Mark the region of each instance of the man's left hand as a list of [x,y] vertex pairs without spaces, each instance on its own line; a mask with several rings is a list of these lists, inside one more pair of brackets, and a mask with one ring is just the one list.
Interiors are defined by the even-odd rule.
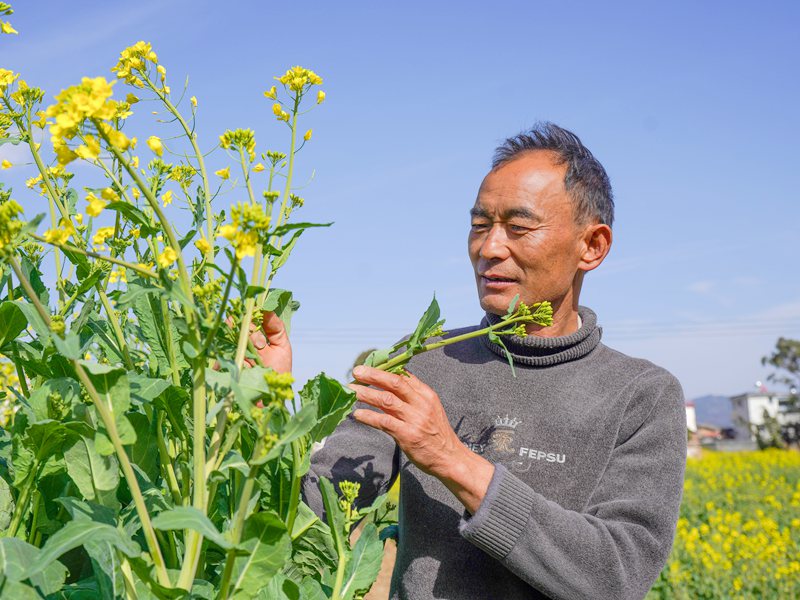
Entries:
[[[440,400],[435,391],[412,374],[402,376],[366,366],[358,366],[352,372],[357,381],[366,385],[350,384],[359,400],[381,410],[382,413],[361,408],[354,411],[353,416],[358,421],[385,432],[394,438],[411,462],[421,470],[440,479],[473,515],[477,510],[485,494],[494,471],[493,464],[466,448],[450,425]],[[367,387],[371,385],[378,389]]]

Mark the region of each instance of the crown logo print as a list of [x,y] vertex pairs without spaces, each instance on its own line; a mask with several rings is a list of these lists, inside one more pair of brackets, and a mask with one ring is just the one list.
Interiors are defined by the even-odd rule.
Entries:
[[497,416],[495,419],[495,427],[501,427],[511,429],[515,429],[523,421],[515,417],[510,419],[507,413],[504,417]]

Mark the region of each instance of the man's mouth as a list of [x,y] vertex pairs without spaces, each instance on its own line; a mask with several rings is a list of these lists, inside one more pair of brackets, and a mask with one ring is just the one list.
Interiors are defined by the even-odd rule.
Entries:
[[500,286],[505,285],[516,283],[516,279],[511,278],[498,275],[486,274],[482,274],[481,278],[486,285]]

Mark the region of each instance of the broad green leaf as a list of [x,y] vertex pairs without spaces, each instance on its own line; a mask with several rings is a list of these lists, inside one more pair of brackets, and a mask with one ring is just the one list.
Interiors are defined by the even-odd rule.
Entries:
[[[124,414],[130,407],[130,390],[126,371],[122,368],[82,360],[78,362],[84,367],[96,390],[101,401],[113,414],[120,439],[125,446],[135,443],[136,439],[135,431]],[[98,413],[97,418],[98,430],[95,440],[96,447],[101,454],[110,454],[114,451]]]
[[231,377],[230,386],[234,393],[234,398],[240,410],[245,418],[250,419],[250,413],[253,406],[256,401],[264,396],[268,389],[264,376],[269,370],[259,365],[254,366],[240,371],[238,381],[234,381]]
[[111,326],[108,321],[100,319],[95,313],[87,318],[87,327],[94,335],[94,339],[100,347],[105,358],[112,364],[123,362],[124,358],[123,354],[114,337]]
[[[161,300],[157,295],[150,293],[145,295],[138,296],[132,305],[133,311],[136,315],[142,338],[148,345],[159,366],[159,374],[168,375],[171,371],[171,361],[166,332],[166,317],[163,312]],[[179,348],[180,336],[171,317],[170,324],[172,347],[172,354],[176,363],[179,368],[185,368],[189,366]]]
[[20,266],[24,276],[27,278],[38,298],[44,306],[49,306],[49,290],[42,280],[42,272],[25,256],[20,257]]
[[435,297],[421,318],[415,330],[411,335],[407,343],[410,350],[414,351],[422,347],[424,340],[436,329],[445,322],[440,320],[440,309]]
[[70,407],[76,402],[80,401],[80,385],[74,379],[68,378],[54,378],[46,381],[31,393],[29,400],[32,409],[37,420],[56,419],[62,419],[62,414],[56,414],[56,407],[51,405],[51,403],[48,399],[53,395],[54,400],[61,396],[59,401],[65,408]]
[[326,600],[330,597],[323,591],[321,584],[316,580],[309,576],[303,578],[300,587],[300,597],[304,600]]
[[332,433],[337,426],[345,419],[356,400],[355,392],[349,389],[345,389],[339,382],[321,373],[313,379],[308,381],[299,394],[304,406],[312,402],[317,407],[316,422],[311,431],[312,440],[318,442]]
[[[279,441],[271,448],[267,455],[265,460],[268,461],[278,457],[287,445],[309,432],[315,425],[317,417],[317,409],[315,405],[309,404],[302,408],[290,418],[281,432]],[[253,461],[255,465],[263,461]]]
[[15,504],[9,485],[4,478],[0,477],[0,531],[4,531],[9,527],[14,510]]
[[505,316],[510,317],[516,311],[516,307],[519,300],[519,294],[516,294],[512,299],[509,305],[507,312]]
[[4,346],[15,339],[18,335],[24,331],[27,326],[27,319],[22,311],[16,303],[8,301],[4,301],[0,306],[0,349]]
[[53,335],[51,338],[59,353],[63,356],[71,360],[78,360],[82,358],[82,347],[80,338],[75,332],[67,332],[63,338],[57,335]]
[[41,600],[42,597],[36,589],[26,584],[8,580],[4,580],[0,576],[0,581],[3,597],[15,600]]
[[373,523],[368,523],[364,528],[353,550],[346,566],[344,582],[342,588],[342,598],[350,600],[356,592],[365,592],[370,588],[379,574],[383,555],[383,545],[378,536],[377,529]]
[[278,573],[289,558],[291,550],[291,542],[284,523],[276,514],[268,512],[254,513],[245,521],[241,546],[247,554],[236,558],[234,563],[233,590],[242,592],[238,596],[249,598],[255,595],[274,576]]
[[[29,578],[32,587],[37,589],[44,595],[52,594],[59,590],[64,583],[68,570],[60,563],[49,564],[37,572],[32,574],[27,571],[30,565],[40,563],[43,551],[17,538],[0,538],[0,573],[7,578],[6,584],[10,582],[21,582]],[[15,598],[16,596],[7,595],[8,589],[4,585],[3,592],[3,598]]]
[[141,550],[137,544],[124,536],[122,532],[114,527],[107,524],[80,520],[82,521],[69,521],[65,526],[50,537],[42,548],[38,558],[34,564],[29,565],[25,575],[29,578],[41,573],[65,553],[84,544],[89,541],[96,543],[106,542],[127,556],[134,557],[139,555]]
[[275,288],[270,289],[262,306],[262,310],[269,312],[273,312],[281,318],[288,333],[291,333],[291,322],[293,314],[299,309],[300,305],[298,301],[293,299],[293,295],[291,291]]
[[119,468],[116,455],[102,456],[96,449],[93,440],[82,437],[64,451],[67,472],[85,499],[113,509],[118,510],[119,506],[116,494],[119,483]]
[[163,512],[162,512],[153,519],[152,524],[155,529],[162,530],[171,530],[190,529],[201,533],[205,538],[226,550],[230,550],[233,546],[230,541],[219,532],[207,516],[194,507],[177,507]]
[[136,441],[129,450],[131,461],[140,467],[148,476],[152,480],[156,480],[160,472],[157,436],[158,422],[156,418],[151,419],[140,413],[130,413],[126,416],[136,433]]
[[296,583],[284,575],[279,573],[273,577],[267,585],[260,590],[257,595],[253,597],[256,600],[300,600],[300,598],[306,599],[300,595],[300,589]]
[[30,303],[23,300],[15,300],[14,302],[26,317],[28,323],[39,336],[39,341],[46,346],[50,338],[50,330],[44,322],[33,304]]
[[131,397],[135,400],[142,404],[150,402],[156,398],[170,386],[170,382],[159,378],[151,378],[129,370],[128,375]]
[[65,496],[54,499],[55,501],[62,505],[73,520],[77,521],[81,520],[98,522],[107,524],[113,526],[116,524],[116,511],[112,510],[111,508],[70,496]]

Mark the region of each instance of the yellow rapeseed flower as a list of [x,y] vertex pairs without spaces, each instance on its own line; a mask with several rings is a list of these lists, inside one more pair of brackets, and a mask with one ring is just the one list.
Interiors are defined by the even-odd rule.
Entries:
[[309,129],[304,135],[304,139],[305,141],[309,141],[311,139],[312,135],[312,129]]
[[74,230],[71,226],[53,228],[46,231],[43,236],[46,242],[61,245],[67,243]]
[[10,199],[0,204],[0,250],[12,243],[15,238],[22,228],[23,224],[17,217],[24,212],[22,208],[14,199]]
[[325,99],[326,98],[326,94],[323,90],[319,90],[317,94],[317,104],[321,104]]
[[197,108],[198,104],[198,102],[196,96],[192,96],[190,99],[190,103],[192,104],[193,108]]
[[10,22],[4,22],[0,21],[0,30],[1,30],[3,34],[18,34],[17,30],[15,30],[12,26]]
[[93,243],[98,246],[104,244],[106,240],[114,235],[115,227],[112,226],[108,227],[103,227],[98,229],[93,237]]
[[88,204],[86,209],[86,213],[93,217],[97,217],[102,211],[106,207],[106,202],[105,202],[90,192],[86,197]]
[[2,90],[7,86],[12,84],[20,75],[8,69],[0,68],[0,90]]
[[287,86],[293,91],[302,93],[305,90],[306,86],[321,85],[324,80],[311,70],[298,66],[296,66],[286,71],[283,76],[274,78],[285,86]]
[[226,168],[215,171],[215,175],[219,176],[220,177],[224,180],[225,180],[229,179],[230,175],[230,167],[224,167]]
[[177,254],[172,247],[166,247],[163,252],[158,255],[157,260],[158,265],[162,268],[167,268],[177,261]]
[[204,254],[208,253],[211,249],[211,245],[207,239],[203,237],[195,241],[194,244],[200,252]]
[[261,163],[257,163],[257,164],[253,166],[252,171],[255,172],[261,172],[265,170],[265,166]]
[[160,138],[156,136],[150,136],[147,140],[147,144],[153,153],[160,157],[164,156],[163,155],[163,145]]
[[92,162],[98,158],[100,151],[100,144],[98,139],[92,135],[87,135],[85,138],[85,145],[82,145],[75,149],[75,152],[79,157]]
[[275,100],[277,97],[277,90],[276,86],[273,85],[270,89],[264,92],[264,96],[270,99]]
[[126,96],[126,102],[131,105],[139,102],[139,98],[135,95],[134,94],[129,92]]
[[120,200],[118,193],[114,189],[110,187],[106,187],[101,190],[101,197],[106,200],[110,202],[114,202]]
[[0,164],[0,168],[5,169],[9,169],[13,166],[11,162],[9,160],[5,159]]
[[165,207],[172,203],[173,198],[173,194],[172,190],[168,190],[162,195],[162,199],[163,207]]

